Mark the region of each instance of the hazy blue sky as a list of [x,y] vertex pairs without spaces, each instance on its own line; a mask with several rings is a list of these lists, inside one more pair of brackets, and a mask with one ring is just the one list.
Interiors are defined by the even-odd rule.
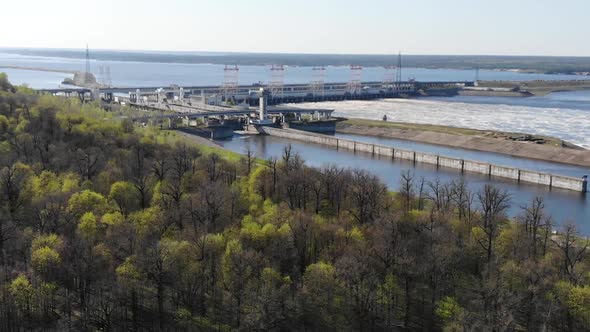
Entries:
[[0,37],[0,46],[21,47],[81,48],[88,42],[91,48],[197,51],[291,52],[300,53],[395,53],[400,50],[407,54],[504,54],[527,55],[590,55],[590,0],[302,0],[35,0],[11,0],[2,2],[1,23],[5,27]]

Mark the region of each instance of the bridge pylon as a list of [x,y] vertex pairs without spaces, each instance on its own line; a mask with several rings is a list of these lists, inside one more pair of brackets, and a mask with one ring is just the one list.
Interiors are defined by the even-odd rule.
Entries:
[[348,91],[351,95],[361,94],[362,84],[362,71],[363,67],[359,65],[350,65],[350,79],[347,85]]
[[282,99],[284,96],[284,81],[285,69],[283,65],[274,65],[270,66],[271,76],[268,87],[272,98],[277,98]]
[[227,102],[233,99],[237,93],[239,81],[238,79],[239,75],[239,69],[238,65],[229,66],[231,65],[224,65],[224,79],[223,84],[221,89],[223,94],[223,101]]
[[310,86],[312,93],[314,97],[319,97],[317,96],[324,97],[325,85],[326,68],[323,66],[316,66],[312,68],[312,79],[310,82]]

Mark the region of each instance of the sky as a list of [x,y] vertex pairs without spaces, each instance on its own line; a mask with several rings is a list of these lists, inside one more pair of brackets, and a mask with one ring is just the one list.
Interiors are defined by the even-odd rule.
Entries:
[[87,44],[93,49],[239,52],[363,54],[392,54],[400,51],[406,54],[454,54],[590,56],[590,25],[588,18],[590,11],[590,0],[347,0],[82,0],[19,0],[2,2],[1,24],[6,27],[0,35],[0,47],[83,48]]

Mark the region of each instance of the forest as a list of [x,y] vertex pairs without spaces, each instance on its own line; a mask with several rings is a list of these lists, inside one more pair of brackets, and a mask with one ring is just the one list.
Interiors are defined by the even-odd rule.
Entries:
[[590,259],[587,240],[566,220],[553,220],[538,197],[522,208],[518,218],[507,218],[511,195],[489,184],[474,192],[459,178],[449,183],[418,178],[410,171],[402,173],[399,185],[393,193],[376,177],[364,171],[328,166],[312,169],[288,145],[280,158],[259,161],[247,150],[242,156],[199,145],[173,131],[141,127],[91,103],[34,93],[30,88],[12,86],[5,75],[0,74],[0,331],[512,331],[588,331],[590,324]]

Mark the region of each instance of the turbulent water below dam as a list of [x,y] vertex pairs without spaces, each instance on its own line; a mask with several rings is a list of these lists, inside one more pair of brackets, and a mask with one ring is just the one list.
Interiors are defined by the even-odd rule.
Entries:
[[335,110],[334,116],[380,120],[386,115],[389,121],[441,125],[487,130],[491,130],[526,133],[556,137],[586,148],[590,148],[590,91],[575,91],[573,92],[558,92],[542,97],[520,98],[484,98],[480,100],[476,97],[429,98],[409,99],[389,99],[369,101],[350,101],[297,104],[297,107],[312,108],[327,108]]

